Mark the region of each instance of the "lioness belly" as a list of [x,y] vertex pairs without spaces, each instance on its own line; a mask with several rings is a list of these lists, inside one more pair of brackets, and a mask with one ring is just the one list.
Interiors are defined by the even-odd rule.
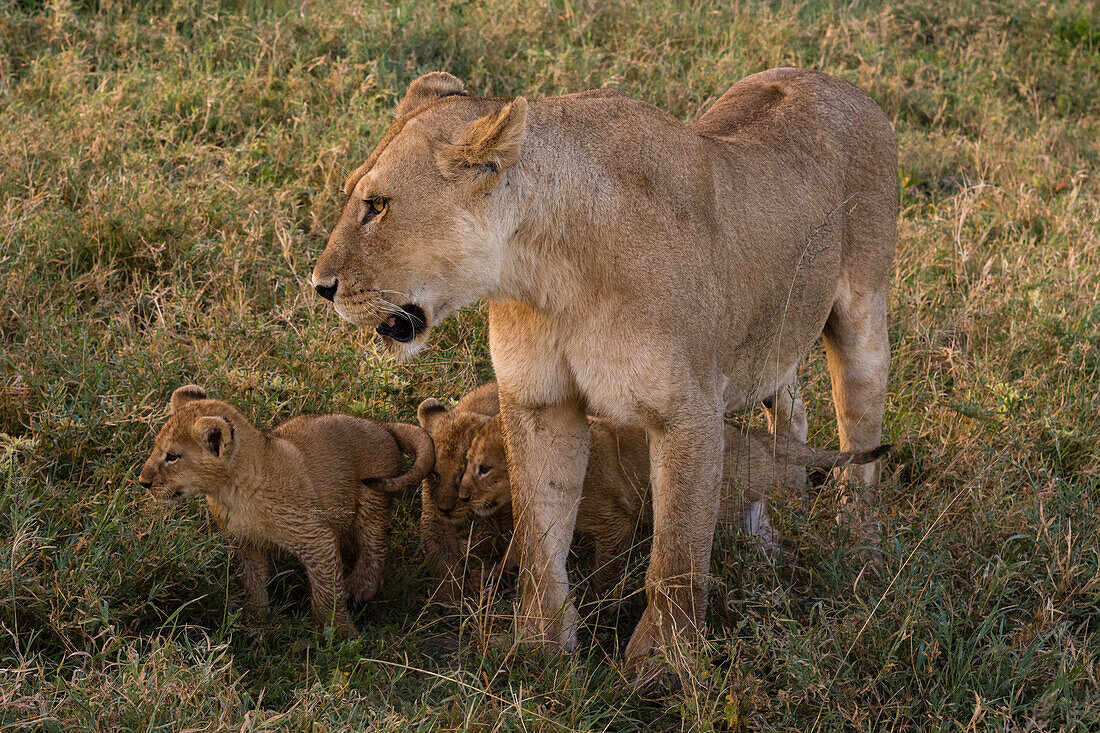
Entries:
[[[831,221],[842,218],[843,214],[834,213],[823,216],[824,223],[810,229],[800,231],[795,221],[780,231],[795,232],[794,238],[785,241],[767,237],[758,246],[759,268],[768,275],[757,280],[770,286],[757,291],[748,314],[731,302],[731,312],[742,310],[744,321],[730,329],[724,352],[719,357],[725,379],[725,397],[728,409],[733,410],[771,396],[793,372],[820,335],[832,308],[840,275],[842,221]],[[744,298],[736,283],[731,289],[734,299]]]

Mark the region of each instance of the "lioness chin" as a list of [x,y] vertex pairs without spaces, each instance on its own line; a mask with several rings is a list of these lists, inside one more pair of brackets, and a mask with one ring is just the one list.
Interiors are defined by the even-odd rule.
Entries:
[[[438,71],[413,82],[376,150],[346,179],[344,209],[314,270],[313,284],[349,321],[376,329],[396,353],[412,354],[447,313],[483,298],[489,298],[490,348],[498,383],[515,500],[523,595],[518,621],[521,636],[575,649],[577,617],[565,568],[587,459],[588,412],[642,425],[650,438],[655,532],[647,578],[648,606],[627,647],[625,665],[643,681],[660,673],[671,651],[698,637],[705,618],[708,563],[718,506],[724,412],[771,398],[773,422],[805,442],[805,411],[797,392],[796,367],[820,336],[824,335],[842,451],[865,451],[879,445],[889,362],[885,304],[895,244],[897,155],[892,129],[881,109],[857,87],[821,72],[774,68],[737,82],[689,127],[649,104],[605,90],[536,100],[470,98],[459,80]],[[879,477],[879,463],[844,468],[846,478],[873,485]]]

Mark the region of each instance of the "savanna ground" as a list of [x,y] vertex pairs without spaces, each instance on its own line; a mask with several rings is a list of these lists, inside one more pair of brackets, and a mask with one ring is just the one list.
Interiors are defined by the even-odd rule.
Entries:
[[[351,3],[67,2],[0,3],[0,726],[18,728],[169,729],[586,730],[1096,730],[1100,725],[1100,418],[1100,190],[1100,16],[1092,3],[787,1],[753,4],[594,0]],[[620,673],[621,648],[642,607],[637,595],[602,613],[580,653],[559,659],[483,643],[490,631],[507,631],[507,601],[472,616],[431,608],[412,495],[397,510],[390,574],[383,595],[355,614],[362,637],[341,644],[316,633],[308,617],[304,581],[291,562],[275,584],[273,620],[261,629],[243,623],[226,545],[199,504],[164,511],[135,484],[172,388],[196,380],[266,425],[303,411],[345,411],[407,422],[427,395],[451,400],[490,375],[485,307],[466,310],[435,333],[431,349],[406,366],[376,356],[368,333],[345,326],[309,286],[310,270],[338,213],[342,172],[364,160],[409,81],[427,70],[448,69],[478,94],[543,96],[611,84],[689,121],[741,76],[779,64],[819,68],[856,82],[881,104],[895,125],[900,149],[900,237],[891,293],[892,371],[885,429],[895,448],[886,465],[879,509],[887,530],[879,571],[865,571],[835,514],[836,488],[820,474],[811,492],[778,498],[773,517],[798,551],[772,564],[743,539],[723,536],[715,555],[708,644],[684,693],[651,701],[635,694]],[[837,445],[825,361],[817,352],[803,370],[813,443]]]

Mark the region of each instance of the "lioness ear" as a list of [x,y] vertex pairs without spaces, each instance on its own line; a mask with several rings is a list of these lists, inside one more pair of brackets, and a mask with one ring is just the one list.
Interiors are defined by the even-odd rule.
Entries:
[[395,119],[400,117],[423,105],[441,98],[466,94],[463,82],[447,72],[430,72],[418,78],[411,83],[404,97],[395,110]]
[[448,413],[444,405],[434,398],[427,398],[419,405],[417,414],[419,423],[421,428],[430,432],[441,417]]
[[187,403],[192,401],[206,399],[207,393],[203,387],[193,384],[178,387],[172,394],[169,405],[169,409],[170,413],[175,413],[182,406]]
[[226,458],[234,447],[234,434],[231,426],[225,418],[214,416],[205,416],[196,420],[192,429],[193,436],[200,446],[215,456]]
[[527,100],[523,97],[518,97],[498,111],[473,121],[466,126],[457,143],[437,146],[436,150],[437,164],[445,176],[453,177],[469,171],[486,176],[488,186],[494,184],[502,172],[514,164],[520,154],[527,116]]

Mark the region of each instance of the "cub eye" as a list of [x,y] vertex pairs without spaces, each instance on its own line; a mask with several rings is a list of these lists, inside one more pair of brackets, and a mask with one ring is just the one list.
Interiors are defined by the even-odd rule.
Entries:
[[378,215],[384,212],[388,204],[387,200],[381,197],[373,197],[364,201],[365,207],[365,211],[362,222],[365,225]]
[[484,464],[480,464],[477,469],[478,476],[483,476],[490,472],[490,467]]
[[438,484],[440,480],[439,474],[435,470],[431,470],[428,477],[432,484]]
[[171,452],[166,452],[164,459],[166,463],[172,463],[176,461],[180,458],[180,454]]

